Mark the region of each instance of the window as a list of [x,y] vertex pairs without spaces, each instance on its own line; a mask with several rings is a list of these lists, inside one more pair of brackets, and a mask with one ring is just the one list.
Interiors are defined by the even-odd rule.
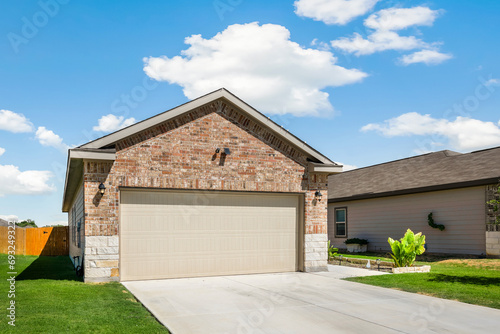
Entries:
[[81,248],[81,223],[82,219],[81,218],[78,220],[77,227],[77,244],[78,248]]
[[71,236],[73,244],[76,244],[76,211],[74,205],[71,211]]
[[334,215],[335,221],[335,237],[347,237],[347,208],[336,208],[334,212],[335,212],[335,217]]

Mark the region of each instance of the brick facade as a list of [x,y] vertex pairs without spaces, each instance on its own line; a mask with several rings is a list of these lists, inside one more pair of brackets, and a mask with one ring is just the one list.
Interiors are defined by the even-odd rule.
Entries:
[[[116,158],[114,162],[84,160],[85,233],[86,239],[85,252],[86,272],[95,280],[117,279],[119,275],[117,238],[119,231],[119,187],[131,187],[169,189],[219,190],[296,193],[304,193],[304,231],[306,235],[304,242],[304,263],[306,271],[326,269],[327,256],[327,174],[309,173],[307,157],[292,146],[230,105],[218,100],[116,143]],[[214,153],[216,148],[230,148],[231,154],[224,157]],[[97,188],[102,181],[106,186],[106,193],[101,197]],[[316,201],[313,196],[317,189],[323,193],[323,201]]]

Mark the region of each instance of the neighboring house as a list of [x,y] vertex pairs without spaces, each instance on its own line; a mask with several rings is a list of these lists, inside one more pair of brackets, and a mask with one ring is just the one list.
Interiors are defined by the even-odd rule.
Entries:
[[221,89],[102,138],[69,150],[69,154],[62,210],[68,213],[70,232],[70,257],[84,257],[85,282],[152,279],[274,272],[327,270],[327,175],[341,172],[342,168],[226,90]]
[[[345,249],[344,241],[348,238],[363,238],[369,241],[368,250],[389,251],[388,238],[400,239],[408,228],[426,235],[428,253],[449,253],[500,256],[500,230],[495,222],[494,214],[486,202],[495,196],[496,185],[500,178],[500,147],[465,154],[449,151],[441,151],[354,170],[329,177],[328,232],[332,245]],[[445,228],[444,232],[428,225],[428,216],[432,211],[435,224],[443,224]]]

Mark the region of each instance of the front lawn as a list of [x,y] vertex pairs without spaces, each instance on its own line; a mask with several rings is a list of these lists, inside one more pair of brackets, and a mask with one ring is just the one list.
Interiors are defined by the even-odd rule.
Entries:
[[76,277],[70,260],[67,256],[53,257],[23,256],[16,256],[16,270],[19,274],[16,279],[15,288],[16,325],[13,329],[7,322],[7,309],[10,301],[7,297],[9,285],[6,279],[8,271],[7,255],[0,253],[0,299],[1,319],[0,332],[11,332],[29,333],[169,333],[166,329],[143,307],[125,287],[118,283],[96,284],[86,284]]
[[389,288],[399,289],[405,291],[424,294],[447,299],[457,300],[462,302],[496,308],[500,309],[500,260],[486,259],[450,259],[436,262],[420,263],[421,264],[429,264],[432,268],[430,273],[407,274],[396,274],[376,276],[352,278],[346,280]]

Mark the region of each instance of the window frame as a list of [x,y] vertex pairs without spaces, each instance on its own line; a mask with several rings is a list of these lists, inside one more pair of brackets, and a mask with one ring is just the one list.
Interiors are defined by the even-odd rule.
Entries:
[[76,210],[74,205],[71,210],[71,219],[71,236],[72,242],[75,246],[76,244]]
[[82,218],[80,218],[77,223],[76,226],[76,234],[77,232],[76,239],[76,243],[78,248],[81,248],[81,232]]
[[[337,207],[335,208],[334,209],[334,232],[335,238],[346,238],[347,240],[348,234],[348,208],[346,207]],[[344,210],[345,212],[345,221],[341,222],[337,222],[337,211],[339,211],[340,210]],[[345,235],[338,235],[337,232],[337,224],[345,224]]]

